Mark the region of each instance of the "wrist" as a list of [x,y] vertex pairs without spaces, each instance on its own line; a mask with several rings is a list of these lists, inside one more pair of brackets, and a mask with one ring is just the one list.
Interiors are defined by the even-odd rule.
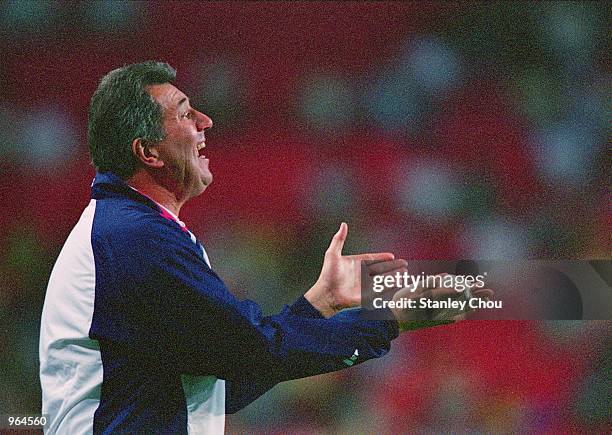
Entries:
[[317,309],[322,316],[326,318],[329,318],[336,314],[338,310],[336,310],[333,303],[328,299],[330,298],[326,296],[327,292],[316,284],[304,294],[304,298],[316,309]]

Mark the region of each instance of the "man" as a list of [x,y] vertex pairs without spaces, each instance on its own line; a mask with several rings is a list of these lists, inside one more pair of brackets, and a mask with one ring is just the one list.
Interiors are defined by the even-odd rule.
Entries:
[[189,99],[172,84],[176,73],[167,63],[147,62],[123,67],[106,74],[92,98],[88,123],[88,143],[97,173],[92,188],[92,198],[66,242],[55,265],[48,286],[42,318],[40,348],[43,413],[50,415],[49,433],[222,433],[225,414],[241,409],[279,382],[329,372],[384,355],[398,332],[397,321],[365,319],[360,309],[340,311],[360,304],[360,263],[369,260],[370,275],[405,271],[406,262],[386,253],[343,256],[341,251],[349,229],[343,222],[326,252],[320,277],[310,290],[278,314],[264,318],[255,302],[236,300],[212,269],[204,248],[179,218],[180,208],[190,199],[202,193],[213,179],[205,154],[206,134],[213,120],[191,107]]

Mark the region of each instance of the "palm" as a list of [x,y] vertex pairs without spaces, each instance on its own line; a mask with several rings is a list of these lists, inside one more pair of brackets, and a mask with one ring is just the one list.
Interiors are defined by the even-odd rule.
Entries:
[[333,296],[335,302],[338,307],[347,307],[359,305],[361,300],[360,293],[361,282],[360,278],[361,272],[361,261],[353,256],[348,256],[336,255],[328,251],[325,255],[324,262],[318,282],[322,287],[327,289]]
[[346,224],[342,223],[339,230],[333,238],[328,249],[325,254],[323,266],[319,278],[314,286],[305,296],[326,316],[332,315],[341,309],[361,305],[361,265],[362,261],[378,262],[375,268],[375,272],[382,273],[393,270],[406,265],[402,259],[394,261],[394,255],[390,253],[379,253],[342,256],[342,248],[347,235],[348,229]]
[[[473,311],[469,306],[467,310],[453,309],[435,309],[435,310],[423,308],[393,308],[391,309],[399,323],[400,327],[400,331],[405,331],[444,324],[463,319]],[[393,298],[396,302],[402,299],[413,299],[417,300],[422,299],[441,300],[458,296],[456,291],[453,287],[445,288],[443,287],[427,288],[421,285],[415,288],[411,287],[401,289],[394,294]],[[484,299],[489,298],[494,294],[491,289],[478,288],[472,291],[473,297]]]

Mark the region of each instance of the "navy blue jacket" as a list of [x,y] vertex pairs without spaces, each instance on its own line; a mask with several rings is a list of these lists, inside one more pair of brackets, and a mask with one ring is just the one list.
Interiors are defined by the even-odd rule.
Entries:
[[[91,244],[95,266],[95,285],[93,293],[93,309],[88,333],[89,347],[99,346],[103,376],[93,424],[94,432],[119,431],[136,433],[151,432],[187,432],[188,411],[182,378],[186,375],[215,377],[225,381],[225,413],[233,413],[244,407],[279,382],[335,371],[385,354],[398,333],[397,322],[364,319],[361,309],[345,310],[326,320],[303,296],[273,316],[263,316],[260,307],[254,301],[237,299],[205,261],[203,249],[194,237],[151,200],[132,189],[113,173],[98,173],[92,187]],[[68,240],[63,251],[73,249]],[[61,337],[54,336],[53,343],[61,343]]]

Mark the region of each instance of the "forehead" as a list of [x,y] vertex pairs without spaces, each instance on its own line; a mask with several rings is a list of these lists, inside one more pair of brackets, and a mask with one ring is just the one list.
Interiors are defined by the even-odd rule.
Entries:
[[165,109],[172,109],[176,108],[180,101],[187,98],[185,94],[173,85],[169,83],[164,83],[162,84],[156,84],[147,86],[146,89],[151,96]]

